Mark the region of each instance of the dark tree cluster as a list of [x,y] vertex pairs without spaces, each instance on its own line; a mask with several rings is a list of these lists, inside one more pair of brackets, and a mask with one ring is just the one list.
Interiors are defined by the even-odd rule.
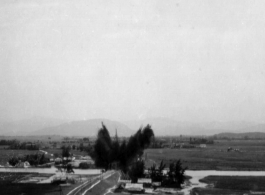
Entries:
[[143,160],[141,159],[139,160],[138,160],[131,165],[128,171],[128,175],[130,176],[132,184],[133,183],[137,183],[138,179],[139,178],[143,178],[145,177],[144,172],[145,168],[145,164]]
[[18,141],[15,140],[0,140],[0,145],[10,145],[8,146],[12,145]]
[[137,161],[137,159],[141,157],[145,148],[149,147],[151,140],[154,135],[153,131],[150,124],[143,128],[141,127],[134,135],[129,138],[128,143],[124,140],[120,143],[117,135],[113,141],[109,134],[108,130],[102,122],[102,128],[98,132],[97,139],[94,146],[94,149],[91,155],[94,158],[96,166],[106,169],[111,169],[114,165],[121,169],[125,172],[127,172],[132,163]]
[[45,157],[45,155],[43,154],[29,154],[31,155],[26,155],[22,157],[14,157],[10,158],[8,162],[9,162],[10,165],[14,166],[20,162],[26,162],[26,161],[30,163],[31,167],[32,166],[42,165],[50,162],[49,158]]
[[199,138],[190,138],[190,144],[214,144],[214,143],[213,139]]
[[65,147],[67,146],[62,146],[62,157],[66,157],[67,158],[71,156],[70,149],[71,151],[71,147],[69,146]]
[[149,171],[150,177],[151,178],[153,182],[161,182],[161,185],[164,186],[171,187],[175,187],[180,188],[181,186],[181,184],[183,184],[185,180],[185,172],[187,169],[187,167],[183,168],[181,160],[179,160],[175,162],[171,162],[169,165],[169,170],[166,174],[162,172],[165,169],[166,165],[165,165],[162,160],[160,164],[157,168],[155,164],[154,164]]
[[22,142],[21,143],[17,141],[14,141],[9,147],[9,149],[28,150],[39,150],[39,145],[37,144],[32,143]]

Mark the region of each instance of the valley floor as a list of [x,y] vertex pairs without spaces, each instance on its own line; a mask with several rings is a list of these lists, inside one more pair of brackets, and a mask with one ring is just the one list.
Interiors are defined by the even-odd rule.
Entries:
[[[167,164],[171,161],[181,159],[183,163],[184,167],[188,167],[189,170],[226,170],[249,171],[265,171],[265,140],[239,140],[225,141],[215,141],[214,145],[209,145],[205,148],[201,148],[179,149],[176,148],[172,149],[168,148],[148,149],[145,151],[148,161],[147,167],[148,167],[155,163],[160,163],[161,159]],[[226,151],[230,147],[236,149],[239,151]]]

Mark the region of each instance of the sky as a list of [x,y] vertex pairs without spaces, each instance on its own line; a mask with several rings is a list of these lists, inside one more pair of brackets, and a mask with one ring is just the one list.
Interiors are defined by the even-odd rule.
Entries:
[[134,0],[130,1],[118,0],[74,0],[0,0],[0,120],[18,120],[38,116],[76,120],[96,118],[105,118],[113,120],[134,120],[155,117],[166,117],[181,121],[248,121],[265,122],[265,12],[265,1],[223,0]]

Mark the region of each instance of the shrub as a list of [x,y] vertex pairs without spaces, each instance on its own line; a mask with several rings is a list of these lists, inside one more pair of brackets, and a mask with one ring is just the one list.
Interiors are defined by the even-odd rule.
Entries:
[[89,169],[90,167],[90,165],[86,162],[82,162],[79,164],[79,168],[84,169]]

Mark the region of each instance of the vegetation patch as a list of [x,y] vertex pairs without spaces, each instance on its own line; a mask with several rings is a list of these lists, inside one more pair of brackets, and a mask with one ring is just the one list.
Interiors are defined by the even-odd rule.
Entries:
[[224,189],[237,190],[243,190],[260,191],[264,191],[265,193],[265,177],[263,176],[209,176],[200,180],[200,182],[203,182],[209,184],[213,184],[214,188]]

